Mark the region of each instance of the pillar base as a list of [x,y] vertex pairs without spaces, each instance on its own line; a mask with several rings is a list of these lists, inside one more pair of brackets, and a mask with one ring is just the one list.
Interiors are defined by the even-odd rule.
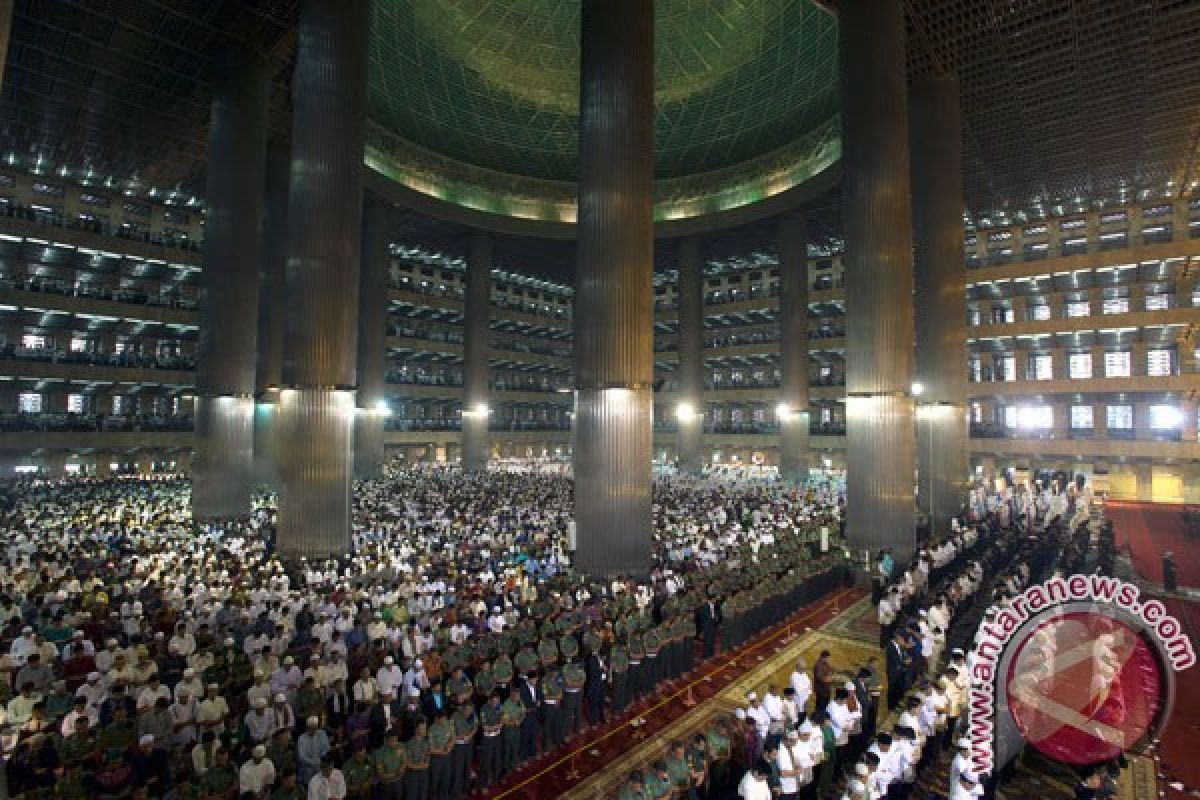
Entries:
[[472,410],[467,408],[462,415],[462,468],[466,471],[486,471],[489,459],[488,414],[486,410],[478,409]]
[[678,426],[677,446],[678,450],[678,466],[680,474],[695,477],[702,475],[705,464],[703,448],[703,418],[698,416],[688,419],[679,419]]
[[278,514],[277,551],[284,560],[297,561],[302,557],[320,559],[347,554],[351,548],[351,489],[355,409],[355,392],[347,390],[313,389],[285,389],[280,392],[278,450],[281,481]]
[[802,488],[807,484],[810,466],[809,453],[809,414],[790,413],[786,418],[780,420],[779,456],[779,475],[781,479]]
[[863,550],[869,550],[872,558],[880,548],[891,548],[897,564],[907,564],[915,547],[914,448],[914,403],[909,397],[896,395],[847,397],[847,471],[846,536],[853,555],[857,559]]
[[917,406],[917,421],[918,506],[929,520],[933,537],[947,532],[951,520],[966,502],[966,493],[969,485],[968,430],[965,407],[947,404]]
[[651,388],[637,389],[611,388],[578,390],[576,394],[574,453],[577,542],[574,565],[578,572],[598,577],[645,576],[651,566],[653,547],[651,507],[651,485],[653,394]]
[[266,486],[277,491],[280,485],[279,464],[277,449],[279,418],[279,390],[271,389],[264,394],[264,399],[256,403],[254,410],[254,436],[253,481],[256,486]]
[[254,404],[252,398],[227,396],[215,397],[197,396],[195,411],[195,450],[192,468],[192,516],[196,521],[213,521],[247,516],[251,510],[251,471],[253,459],[253,418]]
[[361,480],[374,480],[382,477],[384,460],[384,417],[375,409],[367,409],[359,408],[354,421],[354,478]]

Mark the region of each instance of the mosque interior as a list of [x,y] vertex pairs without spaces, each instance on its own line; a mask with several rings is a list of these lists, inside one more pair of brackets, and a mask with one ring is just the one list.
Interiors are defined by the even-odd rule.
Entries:
[[963,766],[965,662],[979,623],[1031,582],[1070,567],[1119,574],[1162,602],[1194,641],[1200,564],[1200,2],[1166,0],[0,0],[0,736],[4,790],[16,797],[491,798],[1012,798],[1200,796],[1200,770],[1190,763],[1200,703],[1196,676],[1178,675],[1173,706],[1112,771],[1057,762],[1035,747],[984,775]]

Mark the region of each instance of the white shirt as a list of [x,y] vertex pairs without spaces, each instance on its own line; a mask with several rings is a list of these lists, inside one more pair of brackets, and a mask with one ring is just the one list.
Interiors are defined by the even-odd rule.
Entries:
[[[772,794],[768,782],[763,778],[756,776],[753,770],[748,770],[743,777],[738,787],[738,796],[744,800],[772,800]],[[311,794],[309,800],[313,800]]]
[[769,732],[771,719],[769,714],[764,707],[761,705],[749,707],[746,711],[746,715],[754,720],[757,729],[760,737],[765,737]]
[[780,789],[783,794],[794,794],[798,789],[798,783],[795,775],[787,775],[788,772],[793,772],[795,768],[793,758],[789,749],[785,746],[780,746],[777,753],[776,760],[777,766],[780,772]]
[[245,793],[258,794],[274,783],[276,776],[274,765],[269,758],[264,758],[260,763],[252,759],[240,766],[239,775],[240,792]]
[[334,767],[327,779],[323,772],[319,772],[310,779],[308,790],[308,800],[343,800],[346,796],[347,790],[342,772]]
[[795,690],[797,707],[801,710],[804,710],[812,693],[812,682],[811,678],[807,672],[797,670],[792,673],[790,680],[791,687]]

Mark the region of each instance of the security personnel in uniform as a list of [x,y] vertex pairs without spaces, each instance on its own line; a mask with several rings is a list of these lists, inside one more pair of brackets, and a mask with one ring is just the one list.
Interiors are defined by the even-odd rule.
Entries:
[[370,800],[375,773],[372,763],[367,757],[365,749],[357,747],[350,759],[344,762],[342,770],[347,789],[347,800]]
[[526,645],[521,648],[517,654],[514,662],[516,669],[520,674],[525,675],[532,674],[539,664],[539,659],[532,647]]
[[538,654],[541,664],[544,669],[548,669],[557,666],[559,654],[557,645],[551,635],[546,635],[538,642]]
[[619,715],[623,712],[628,702],[627,692],[628,688],[628,673],[630,666],[629,650],[620,637],[611,648],[609,654],[609,663],[612,687],[612,700],[614,713]]
[[641,683],[643,692],[650,693],[654,691],[662,677],[659,662],[659,655],[661,651],[663,641],[661,632],[658,627],[652,627],[643,635],[643,642],[645,650],[645,660],[643,664],[643,677]]
[[501,735],[503,726],[502,711],[499,692],[493,692],[479,714],[482,732],[479,749],[480,776],[482,788],[486,789],[501,778],[503,772]]
[[452,800],[465,796],[470,790],[471,767],[474,743],[479,727],[479,718],[471,701],[459,706],[452,718],[455,731],[455,744],[451,756],[452,785],[453,789],[451,796]]
[[451,754],[454,747],[455,731],[454,725],[449,719],[445,710],[439,710],[436,718],[429,730],[428,741],[430,756],[429,774],[431,795],[440,799],[447,798],[452,787]]
[[628,641],[629,666],[628,673],[628,698],[630,702],[637,702],[644,692],[644,647],[642,635],[635,629],[629,634]]
[[428,727],[423,719],[417,725],[414,734],[404,746],[406,766],[404,777],[404,797],[408,800],[430,800],[430,778],[429,774],[430,758],[430,746],[428,736]]
[[388,730],[383,745],[377,749],[373,755],[373,761],[377,784],[376,800],[401,800],[407,759],[405,749],[399,746],[395,728]]
[[507,652],[503,652],[495,659],[492,669],[492,675],[495,685],[495,689],[500,692],[502,697],[507,698],[512,683],[514,672],[514,665],[512,659]]
[[582,695],[586,682],[586,671],[572,656],[563,667],[562,674],[564,689],[564,702],[563,706],[564,722],[563,727],[566,735],[570,737],[580,732],[583,726],[582,721]]
[[508,695],[501,707],[501,765],[503,773],[508,773],[517,766],[519,755],[520,733],[526,713],[525,707],[522,702],[520,690],[514,686],[509,689]]
[[564,735],[563,688],[559,673],[556,669],[550,668],[544,674],[541,680],[541,690],[543,701],[543,730],[546,751],[556,747],[562,742]]

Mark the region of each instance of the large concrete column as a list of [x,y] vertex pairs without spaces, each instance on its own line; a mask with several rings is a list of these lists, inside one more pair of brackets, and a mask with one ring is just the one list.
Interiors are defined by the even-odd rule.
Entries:
[[580,104],[580,169],[577,235],[578,259],[575,302],[575,404],[574,463],[577,534],[576,567],[594,575],[645,574],[651,562],[651,478],[653,394],[653,115],[653,49],[654,3],[650,0],[584,0],[582,8]]
[[931,532],[937,534],[947,530],[951,518],[964,503],[969,481],[967,402],[967,336],[965,314],[956,311],[966,307],[963,225],[962,143],[958,78],[948,75],[918,77],[912,88],[911,130],[913,221],[915,273],[916,380],[923,390],[918,399],[917,420],[918,442],[918,505],[931,522]]
[[279,489],[279,470],[276,444],[279,422],[279,399],[282,380],[285,309],[281,299],[284,295],[288,240],[287,211],[290,176],[290,151],[283,144],[268,144],[267,154],[262,252],[259,262],[259,303],[256,382],[256,402],[254,420],[254,474],[256,483]]
[[801,486],[807,482],[810,456],[809,447],[810,420],[809,397],[808,293],[809,289],[806,224],[802,215],[790,214],[780,219],[778,233],[780,272],[780,335],[781,390],[776,411],[780,430],[779,449],[779,469],[781,478]]
[[485,233],[477,232],[471,236],[465,290],[464,317],[464,346],[462,436],[462,466],[464,470],[483,470],[487,469],[489,450],[489,370],[492,245],[491,237]]
[[270,73],[265,58],[232,57],[215,91],[210,122],[204,260],[201,279],[195,434],[195,460],[192,489],[193,517],[201,521],[249,514],[253,451],[253,421],[258,302],[258,266],[261,250],[261,222]]
[[914,405],[910,392],[914,347],[912,263],[904,15],[903,4],[870,0],[847,0],[838,4],[843,156],[842,206],[844,220],[847,342],[847,538],[855,549],[891,547],[902,564],[915,545],[914,464]]
[[288,213],[288,256],[286,268],[286,319],[279,445],[281,481],[278,523],[278,549],[285,558],[322,557],[350,550],[352,457],[355,404],[358,299],[362,196],[362,157],[364,140],[368,3],[337,4],[321,0],[305,0],[301,8],[293,89],[292,159]]
[[680,472],[689,475],[700,475],[704,467],[703,444],[703,427],[705,416],[704,389],[704,329],[703,262],[700,243],[696,237],[688,237],[679,242],[678,273],[679,322],[678,337],[678,405],[670,412],[676,416],[678,428],[678,460]]
[[354,425],[354,475],[362,480],[381,477],[384,460],[384,431],[387,412],[385,388],[387,316],[388,298],[387,287],[390,262],[390,208],[378,199],[368,196],[363,209],[361,266],[359,296],[357,356],[358,370],[357,414]]

